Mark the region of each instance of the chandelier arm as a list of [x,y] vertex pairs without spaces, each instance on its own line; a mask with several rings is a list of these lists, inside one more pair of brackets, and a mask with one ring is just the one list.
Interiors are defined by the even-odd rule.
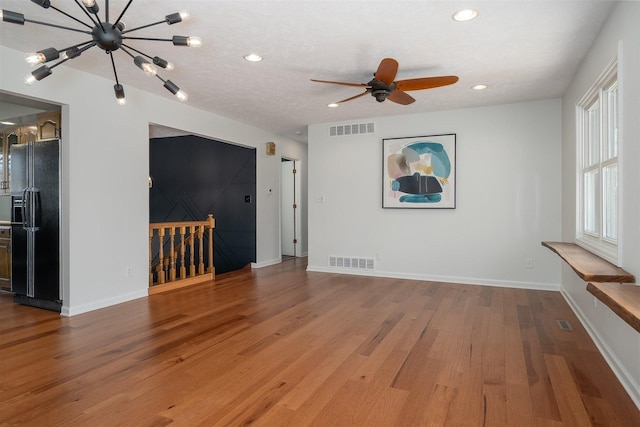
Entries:
[[65,26],[49,23],[25,18],[24,21],[27,22],[35,24],[47,26],[57,28],[78,32],[86,34],[91,34],[91,32],[89,31],[82,30]]
[[[87,15],[94,25],[94,26],[98,26],[102,27],[102,24],[98,21],[100,21],[98,18],[97,22],[94,18],[79,1],[80,0],[74,0],[75,2],[82,11]],[[102,28],[103,30],[105,29],[103,28]]]
[[90,40],[83,42],[67,47],[63,49],[58,50],[59,53],[65,52],[70,49],[76,48],[80,48],[80,46],[82,46],[93,43],[93,45],[97,44],[94,42],[96,41]]
[[121,47],[120,45],[120,50],[121,50],[131,57],[133,59],[135,59],[135,56],[128,51],[128,50],[124,48],[124,45],[122,45]]
[[137,37],[124,37],[124,36],[121,38],[126,39],[136,40],[155,41],[167,41],[171,42],[174,40],[172,39],[153,38]]
[[49,69],[52,69],[63,63],[72,59],[78,56],[83,52],[87,50],[96,45],[96,43],[92,41],[87,45],[79,49],[77,54],[75,56],[71,57],[67,57],[62,59],[49,67]]
[[127,4],[121,13],[113,24],[114,29],[115,27],[120,21],[131,4],[133,0],[129,0]]
[[166,20],[162,20],[157,22],[152,23],[142,26],[126,30],[121,33],[123,34],[146,28],[160,24],[166,23]]
[[68,17],[85,26],[91,29],[92,27],[88,24],[84,22],[62,10],[55,7],[55,6],[52,5],[49,7]]
[[[78,55],[91,48],[97,45],[97,42],[93,41],[91,41],[85,46],[79,49],[78,54]],[[84,44],[86,43],[81,43]]]
[[121,46],[121,50],[123,45],[124,46],[129,49],[146,57],[153,60],[153,57],[131,46],[127,45],[123,43]]
[[118,84],[119,86],[119,82],[117,72],[113,55],[113,52],[109,52],[109,54],[111,61],[113,69],[115,80],[117,85]]

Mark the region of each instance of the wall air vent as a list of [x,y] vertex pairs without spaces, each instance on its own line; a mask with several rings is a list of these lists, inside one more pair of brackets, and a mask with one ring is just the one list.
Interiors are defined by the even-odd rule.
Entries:
[[368,123],[361,123],[351,124],[332,126],[329,127],[329,136],[333,137],[338,136],[347,136],[365,134],[370,134],[375,133],[375,124],[372,122]]
[[375,260],[371,258],[349,257],[337,256],[329,256],[329,267],[345,269],[368,270],[375,270]]

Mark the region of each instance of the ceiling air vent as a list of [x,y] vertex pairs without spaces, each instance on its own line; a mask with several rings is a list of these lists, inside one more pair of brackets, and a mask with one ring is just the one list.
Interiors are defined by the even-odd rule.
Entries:
[[351,124],[332,126],[329,127],[329,136],[333,137],[338,136],[347,136],[365,134],[370,134],[375,133],[375,124],[372,122],[368,123],[361,123]]

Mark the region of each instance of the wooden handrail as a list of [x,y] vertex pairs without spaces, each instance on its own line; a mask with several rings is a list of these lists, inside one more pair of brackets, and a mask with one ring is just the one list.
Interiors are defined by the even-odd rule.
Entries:
[[[149,224],[149,286],[152,287],[169,283],[175,284],[179,282],[190,284],[213,279],[215,272],[213,260],[213,230],[215,226],[215,220],[212,214],[209,214],[207,220],[201,221],[171,222],[155,223]],[[204,258],[204,239],[208,232],[208,257],[206,264]],[[158,246],[158,262],[154,264],[154,241]],[[165,256],[165,247],[168,243],[169,247],[168,252]],[[194,246],[197,239],[198,247]],[[196,250],[198,256],[196,260]]]

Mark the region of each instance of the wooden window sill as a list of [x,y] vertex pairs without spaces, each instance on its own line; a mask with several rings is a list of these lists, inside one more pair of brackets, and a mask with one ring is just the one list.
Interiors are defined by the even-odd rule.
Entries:
[[635,282],[635,277],[631,274],[594,254],[579,246],[573,243],[559,242],[542,242],[542,245],[550,249],[557,254],[586,282],[607,282],[630,283]]
[[615,313],[638,332],[640,332],[640,286],[628,284],[614,283],[605,283],[589,282],[586,289],[611,309]]

